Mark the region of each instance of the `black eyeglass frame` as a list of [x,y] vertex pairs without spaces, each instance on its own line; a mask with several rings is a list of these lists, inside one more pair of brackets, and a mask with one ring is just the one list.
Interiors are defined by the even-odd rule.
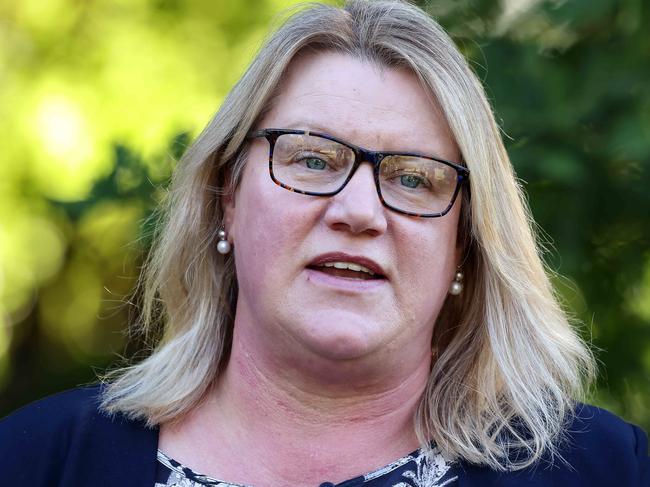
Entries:
[[[305,195],[326,197],[335,195],[342,191],[354,175],[361,163],[368,162],[372,164],[376,190],[381,203],[386,207],[399,213],[415,217],[428,218],[441,217],[447,214],[453,206],[460,191],[462,184],[469,180],[470,171],[466,167],[454,162],[432,156],[411,152],[385,151],[373,151],[357,146],[325,133],[304,130],[269,128],[250,132],[247,137],[251,139],[265,137],[270,144],[269,159],[269,173],[272,180],[275,184],[290,191]],[[277,180],[273,172],[273,153],[276,142],[279,137],[286,134],[315,136],[336,142],[352,150],[355,155],[354,163],[346,179],[337,190],[328,192],[318,192],[299,190]],[[450,202],[445,210],[435,213],[419,213],[411,212],[394,207],[385,201],[381,192],[379,177],[379,171],[382,160],[388,156],[405,156],[418,157],[435,161],[453,168],[457,172],[456,186]]]

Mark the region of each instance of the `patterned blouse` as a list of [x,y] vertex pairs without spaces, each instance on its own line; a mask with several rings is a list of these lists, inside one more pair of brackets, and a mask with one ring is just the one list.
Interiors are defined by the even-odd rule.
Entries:
[[[458,477],[454,474],[453,463],[446,460],[435,448],[432,457],[427,458],[424,453],[418,450],[370,473],[336,484],[329,482],[322,482],[319,487],[431,487],[456,486]],[[251,487],[214,479],[194,472],[189,468],[170,458],[158,450],[157,457],[158,461],[155,487]]]

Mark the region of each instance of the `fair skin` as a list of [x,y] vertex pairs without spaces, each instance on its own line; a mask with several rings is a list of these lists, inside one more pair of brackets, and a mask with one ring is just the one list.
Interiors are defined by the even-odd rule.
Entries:
[[[459,258],[456,238],[461,201],[443,218],[423,219],[400,214],[385,208],[377,197],[371,165],[363,163],[342,193],[326,198],[292,193],[275,185],[268,176],[268,143],[263,138],[252,141],[248,162],[235,195],[226,200],[226,227],[234,247],[239,290],[230,363],[200,406],[176,423],[161,425],[159,449],[200,473],[223,480],[257,486],[275,485],[312,486],[325,481],[340,482],[380,467],[418,448],[413,428],[413,416],[430,371],[432,327],[444,301]],[[317,53],[294,59],[268,114],[256,128],[292,128],[325,132],[372,150],[413,151],[459,161],[459,152],[440,111],[410,72],[379,67],[343,54]],[[385,278],[370,281],[316,269],[309,263],[332,251],[371,259],[381,267]]]

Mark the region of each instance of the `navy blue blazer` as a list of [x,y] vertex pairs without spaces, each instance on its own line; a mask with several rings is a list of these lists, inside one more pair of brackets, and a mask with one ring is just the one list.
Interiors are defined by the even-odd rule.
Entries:
[[[31,486],[153,487],[157,459],[158,429],[147,429],[142,423],[118,417],[109,418],[97,409],[98,385],[64,392],[37,402],[20,409],[0,422],[0,484],[4,486]],[[575,419],[569,428],[569,440],[561,452],[567,463],[557,462],[552,465],[541,462],[534,467],[517,472],[499,473],[489,469],[460,462],[458,485],[462,487],[543,487],[613,487],[650,487],[650,462],[647,437],[642,430],[599,408],[582,405],[576,412]]]

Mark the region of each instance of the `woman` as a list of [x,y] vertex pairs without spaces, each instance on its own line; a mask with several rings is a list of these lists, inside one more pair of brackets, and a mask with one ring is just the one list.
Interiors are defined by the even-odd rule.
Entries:
[[351,1],[342,9],[317,5],[296,13],[267,42],[212,121],[184,157],[175,173],[165,225],[146,267],[143,330],[164,322],[162,335],[147,360],[109,375],[104,387],[74,390],[25,408],[2,422],[2,466],[9,480],[34,485],[280,485],[449,486],[522,485],[648,485],[647,439],[641,430],[601,410],[576,403],[594,370],[592,356],[570,326],[556,301],[536,249],[528,213],[481,85],[445,33],[420,10],[403,2]]

